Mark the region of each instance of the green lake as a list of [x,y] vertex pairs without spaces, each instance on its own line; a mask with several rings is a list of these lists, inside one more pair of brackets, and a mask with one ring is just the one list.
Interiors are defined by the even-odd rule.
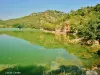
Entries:
[[91,65],[89,64],[93,62],[88,62],[95,59],[88,60],[84,59],[82,59],[83,55],[82,55],[83,53],[89,56],[91,56],[92,55],[87,52],[88,49],[77,44],[71,44],[67,43],[66,39],[71,39],[75,38],[73,36],[57,35],[52,34],[48,33],[45,33],[39,30],[33,29],[34,30],[30,30],[24,29],[25,30],[13,29],[0,29],[0,65],[14,65],[12,64],[19,65],[26,65],[24,66],[31,65],[42,65],[46,66],[46,65],[53,69],[61,65],[69,65],[82,66],[86,66]]
[[[60,58],[60,57],[65,59],[66,60],[77,60],[78,58],[73,55],[71,55],[68,53],[62,48],[58,48],[54,49],[50,48],[45,48],[45,47],[33,44],[26,40],[16,37],[5,34],[1,34],[3,35],[0,35],[0,61],[1,61],[0,63],[3,64],[34,64],[34,63],[38,64],[41,63],[39,64],[44,63],[51,63],[51,62],[56,60]],[[34,37],[30,37],[33,38],[34,41]]]
[[[63,60],[72,61],[70,62],[76,61],[80,61],[77,57],[68,53],[64,48],[60,47],[61,46],[63,45],[60,42],[55,39],[54,35],[50,34],[42,33],[39,31],[31,31],[33,32],[26,31],[22,32],[24,31],[4,31],[6,32],[1,32],[0,37],[0,64],[26,64],[30,65],[35,64],[52,64],[53,61],[57,62],[56,61],[61,59]],[[53,44],[55,47],[55,48],[52,46]],[[45,43],[47,42],[48,44]],[[49,43],[50,41],[50,45]],[[58,45],[58,49],[57,47]]]

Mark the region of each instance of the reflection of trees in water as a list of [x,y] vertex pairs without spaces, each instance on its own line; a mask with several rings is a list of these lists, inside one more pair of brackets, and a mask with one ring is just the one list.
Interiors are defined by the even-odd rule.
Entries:
[[70,60],[63,58],[65,57],[60,56],[58,57],[57,57],[55,61],[58,63],[60,64],[58,65],[66,65],[66,66],[70,65],[83,66],[81,61],[78,59],[74,59],[72,60],[68,59]]
[[69,42],[69,35],[67,35],[55,34],[55,39],[61,43],[62,44],[67,43],[68,40]]
[[86,72],[82,71],[82,69],[76,66],[65,66],[63,65],[58,68],[60,69],[52,70],[46,74],[43,75],[68,75],[66,74],[75,75],[85,75],[85,73]]
[[[66,49],[69,53],[73,53],[73,55],[75,55],[81,58],[82,58],[82,62],[87,65],[90,65],[92,63],[90,62],[95,62],[92,64],[99,64],[100,63],[96,56],[94,55],[96,54],[90,53],[88,52],[88,48],[83,46],[81,46],[77,44],[67,44],[67,40],[70,39],[70,36],[60,35],[54,35],[46,33],[46,34],[42,32],[33,32],[35,31],[31,32],[22,32],[24,31],[19,32],[19,31],[12,32],[8,31],[10,32],[0,32],[0,34],[6,34],[20,38],[24,39],[34,44],[46,47],[47,48],[62,48]],[[100,54],[99,52],[98,52],[97,53],[99,56]],[[68,63],[68,61],[67,61],[63,63]],[[91,56],[91,60],[90,58]],[[89,61],[90,63],[88,63]]]

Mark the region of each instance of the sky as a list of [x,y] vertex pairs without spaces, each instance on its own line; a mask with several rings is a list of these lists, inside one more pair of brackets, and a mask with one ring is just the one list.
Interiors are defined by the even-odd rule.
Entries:
[[30,14],[34,12],[42,12],[48,10],[56,10],[68,13],[69,12],[72,10],[77,10],[79,8],[89,6],[94,6],[99,3],[100,3],[100,0],[0,0],[0,19],[4,20],[16,18],[29,15]]

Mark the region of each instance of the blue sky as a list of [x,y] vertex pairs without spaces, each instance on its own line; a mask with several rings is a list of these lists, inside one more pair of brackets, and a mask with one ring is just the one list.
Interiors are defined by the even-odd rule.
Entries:
[[93,6],[97,4],[98,3],[100,3],[100,0],[0,0],[0,19],[6,19],[17,18],[23,16],[28,15],[34,12],[42,12],[46,10],[57,10],[62,11],[67,13],[71,10],[75,10],[82,7],[89,6]]

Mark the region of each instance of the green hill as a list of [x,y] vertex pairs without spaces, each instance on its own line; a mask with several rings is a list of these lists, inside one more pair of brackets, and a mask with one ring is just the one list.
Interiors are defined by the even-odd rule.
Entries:
[[23,26],[21,27],[30,28],[43,28],[49,30],[54,30],[56,26],[57,25],[61,24],[59,23],[66,19],[66,15],[68,14],[59,11],[53,10],[48,10],[44,12],[34,13],[33,13],[28,16],[23,17],[15,19],[7,20],[5,22],[7,27],[17,27],[19,25]]

